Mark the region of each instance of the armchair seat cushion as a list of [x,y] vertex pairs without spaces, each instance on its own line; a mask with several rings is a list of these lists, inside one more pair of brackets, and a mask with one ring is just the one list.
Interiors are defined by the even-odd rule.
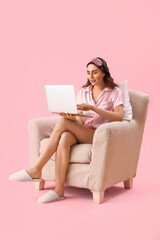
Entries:
[[[72,146],[71,145],[70,158],[69,162],[72,163],[89,163],[91,162],[92,148],[92,144],[76,144]],[[45,148],[49,138],[43,138],[45,139],[41,140],[40,145],[40,153],[42,153],[43,152]],[[56,161],[55,160],[55,153],[54,153],[51,158],[50,160]]]

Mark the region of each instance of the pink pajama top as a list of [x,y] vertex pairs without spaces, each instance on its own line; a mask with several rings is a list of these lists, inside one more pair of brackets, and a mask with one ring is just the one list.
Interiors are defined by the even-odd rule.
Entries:
[[[104,88],[101,92],[98,97],[97,102],[94,101],[92,97],[92,85],[88,85],[90,86],[81,88],[77,94],[77,104],[81,104],[84,103],[96,106],[96,107],[101,108],[107,110],[114,111],[114,108],[119,105],[123,105],[124,107],[123,103],[121,91],[118,87],[113,88],[115,89],[111,89],[108,87]],[[83,112],[83,114],[87,114],[93,116],[93,118],[87,117],[83,117],[83,125],[95,130],[97,129],[97,127],[104,123],[106,123],[110,121],[101,116],[95,112],[91,110],[87,111],[84,111],[78,110],[78,112]]]

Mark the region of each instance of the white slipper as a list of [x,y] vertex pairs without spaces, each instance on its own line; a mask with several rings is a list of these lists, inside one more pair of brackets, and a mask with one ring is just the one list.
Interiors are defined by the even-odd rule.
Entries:
[[49,190],[49,191],[40,197],[37,201],[39,203],[47,203],[55,201],[65,199],[63,198],[67,198],[65,196],[59,197],[59,195],[53,190]]
[[35,178],[33,179],[25,169],[23,169],[19,171],[12,174],[8,177],[9,180],[21,182],[38,182],[44,179],[40,178]]

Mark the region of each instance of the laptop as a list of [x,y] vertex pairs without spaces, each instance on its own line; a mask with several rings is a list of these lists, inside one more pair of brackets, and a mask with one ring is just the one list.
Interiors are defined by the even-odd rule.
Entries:
[[48,111],[54,113],[61,113],[59,112],[69,113],[75,116],[93,117],[93,116],[85,114],[79,113],[78,114],[76,103],[76,99],[75,94],[74,85],[45,85],[45,89],[48,107]]

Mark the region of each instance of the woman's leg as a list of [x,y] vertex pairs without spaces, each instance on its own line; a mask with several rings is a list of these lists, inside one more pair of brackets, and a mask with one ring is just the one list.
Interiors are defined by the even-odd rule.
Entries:
[[92,143],[93,137],[95,131],[81,124],[77,121],[70,120],[65,118],[61,118],[55,126],[50,136],[49,140],[45,149],[41,154],[35,163],[34,166],[29,167],[31,168],[26,169],[29,174],[30,174],[32,178],[38,178],[41,176],[41,172],[43,167],[48,161],[57,149],[58,144],[62,133],[67,131],[73,134],[79,143]]
[[70,154],[70,150],[71,146],[77,143],[78,143],[77,140],[72,133],[68,132],[63,132],[59,141],[59,143],[56,151],[55,166],[55,172],[56,186],[54,190],[60,196],[64,196],[64,185],[66,173],[69,162]]

